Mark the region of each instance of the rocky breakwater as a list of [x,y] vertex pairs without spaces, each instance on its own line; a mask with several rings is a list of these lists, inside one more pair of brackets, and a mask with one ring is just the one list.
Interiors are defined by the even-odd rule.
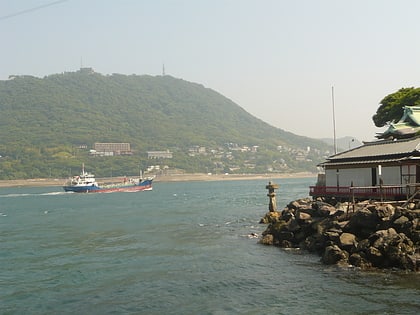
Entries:
[[351,265],[362,269],[383,268],[396,268],[404,270],[420,271],[420,204],[410,203],[405,208],[396,204],[363,202],[355,204],[341,203],[334,205],[306,198],[293,201],[283,211],[270,211],[262,218],[260,223],[265,223],[269,225],[263,233],[260,242],[267,245],[273,245],[285,248],[298,248],[319,254],[323,263],[328,264]]

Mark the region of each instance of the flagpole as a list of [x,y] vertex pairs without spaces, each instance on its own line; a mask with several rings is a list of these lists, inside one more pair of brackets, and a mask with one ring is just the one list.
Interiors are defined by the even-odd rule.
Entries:
[[334,150],[334,154],[337,154],[337,148],[336,131],[335,113],[334,90],[334,88],[332,85],[332,107],[333,125],[333,140]]

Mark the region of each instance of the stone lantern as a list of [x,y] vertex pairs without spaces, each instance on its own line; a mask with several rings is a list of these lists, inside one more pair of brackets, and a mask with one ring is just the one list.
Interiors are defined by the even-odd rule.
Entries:
[[266,189],[268,189],[268,193],[267,195],[269,198],[269,210],[270,212],[274,212],[277,211],[276,206],[276,197],[275,189],[279,189],[279,185],[271,182],[270,180],[267,186],[266,184]]

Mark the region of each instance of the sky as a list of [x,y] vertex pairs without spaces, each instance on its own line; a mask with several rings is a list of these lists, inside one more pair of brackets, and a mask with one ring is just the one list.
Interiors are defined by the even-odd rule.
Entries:
[[376,134],[385,128],[375,128],[372,118],[384,97],[404,87],[420,87],[420,1],[413,0],[164,0],[0,0],[0,80],[7,80],[10,75],[32,75],[38,77],[89,67],[102,74],[162,75],[164,65],[166,75],[201,84],[222,94],[255,116],[271,125],[296,134],[313,138],[329,138],[350,136],[362,141],[374,140]]

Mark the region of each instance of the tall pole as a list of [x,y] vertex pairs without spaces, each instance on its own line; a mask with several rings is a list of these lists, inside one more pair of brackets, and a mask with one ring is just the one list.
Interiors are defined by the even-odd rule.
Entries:
[[335,114],[335,110],[334,93],[334,88],[332,85],[332,106],[333,124],[333,140],[334,150],[334,154],[337,154],[337,150],[336,135],[336,129]]

